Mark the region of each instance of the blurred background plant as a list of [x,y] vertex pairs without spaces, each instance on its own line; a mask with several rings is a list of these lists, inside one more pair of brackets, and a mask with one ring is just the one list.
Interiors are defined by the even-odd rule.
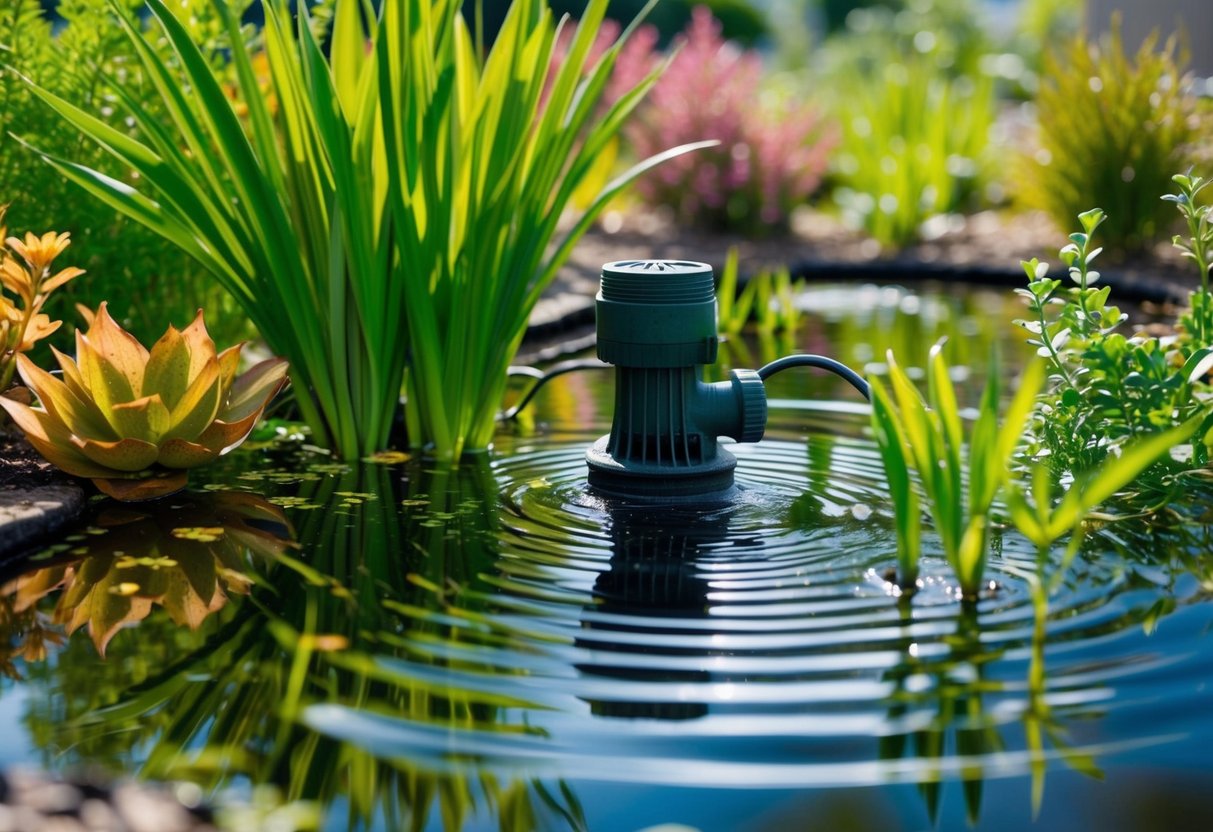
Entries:
[[[976,0],[878,0],[866,3],[844,3],[823,0],[827,29],[833,35],[822,44],[820,54],[814,57],[813,68],[834,79],[857,73],[869,78],[879,78],[883,66],[894,60],[908,60],[913,56],[923,56],[938,69],[953,77],[972,76],[982,71],[983,59],[994,50],[994,43],[981,6]],[[842,26],[834,28],[844,5],[853,6],[841,18]]]
[[1108,214],[1102,230],[1107,249],[1119,255],[1142,252],[1174,221],[1170,208],[1158,198],[1170,189],[1173,171],[1186,169],[1194,136],[1196,100],[1185,88],[1185,55],[1174,36],[1161,44],[1157,34],[1146,39],[1132,56],[1125,51],[1117,18],[1108,34],[1094,43],[1081,34],[1044,62],[1044,75],[1036,101],[1039,125],[1036,148],[1020,158],[1012,178],[1022,203],[1044,210],[1061,229],[1069,226],[1074,216],[1096,204]]
[[990,177],[988,147],[996,110],[993,79],[983,74],[950,77],[933,61],[915,56],[908,61],[885,63],[874,76],[859,76],[838,86],[838,109],[844,139],[835,161],[836,199],[849,223],[862,228],[884,247],[901,247],[916,241],[924,235],[924,222],[950,214],[973,211],[984,205],[984,189]]
[[[11,204],[10,220],[23,228],[58,228],[72,234],[79,265],[90,272],[90,279],[72,284],[50,301],[46,311],[56,318],[72,322],[76,302],[94,309],[103,299],[122,312],[122,324],[147,343],[156,338],[168,321],[184,326],[201,306],[210,311],[219,340],[231,342],[252,336],[253,328],[228,295],[200,266],[149,230],[98,200],[84,197],[76,185],[36,159],[25,143],[96,169],[120,182],[132,183],[131,171],[66,123],[50,116],[20,77],[24,76],[130,136],[138,129],[120,102],[119,85],[132,104],[158,120],[165,114],[154,89],[105,0],[60,0],[54,21],[43,13],[41,0],[8,0],[0,5],[0,174],[5,200]],[[233,76],[222,54],[230,45],[209,0],[180,0],[172,9],[205,51],[217,73]],[[176,71],[166,42],[153,36],[152,43],[169,71]],[[53,339],[59,347],[68,348],[71,327]],[[141,0],[118,0],[129,11],[142,6]],[[238,14],[246,9],[250,0],[232,0]],[[247,27],[241,34],[251,42],[256,33]]]
[[[662,0],[647,15],[646,20],[655,30],[659,43],[666,46],[691,22],[694,7],[706,8],[722,24],[724,37],[747,46],[755,46],[771,33],[765,10],[771,3],[758,4],[750,0]],[[648,0],[611,0],[607,9],[607,19],[625,24],[635,19]],[[481,0],[485,34],[490,43],[505,18],[508,2],[485,2]],[[590,0],[549,0],[548,5],[557,16],[566,14],[578,20],[585,12]],[[474,18],[478,0],[463,0],[464,15],[469,21]]]
[[[725,39],[723,27],[706,6],[695,7],[689,27],[673,41],[677,54],[646,102],[623,132],[629,147],[641,158],[683,143],[705,139],[719,140],[720,145],[672,160],[638,181],[636,191],[650,205],[669,206],[682,223],[713,229],[734,229],[757,236],[786,228],[790,212],[816,191],[838,137],[816,106],[768,81],[760,54]],[[660,59],[650,51],[659,42],[655,30],[641,31],[636,48],[629,50],[619,64],[624,86]]]

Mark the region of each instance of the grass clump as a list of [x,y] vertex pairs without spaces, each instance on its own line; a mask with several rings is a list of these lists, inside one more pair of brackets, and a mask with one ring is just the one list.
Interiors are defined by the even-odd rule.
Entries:
[[1039,148],[1018,165],[1019,196],[1025,204],[1044,210],[1064,229],[1078,213],[1095,203],[1109,215],[1103,231],[1107,246],[1121,253],[1133,253],[1147,247],[1173,218],[1166,206],[1159,203],[1158,196],[1170,187],[1172,171],[1184,168],[1189,144],[1193,139],[1193,99],[1184,92],[1184,59],[1173,38],[1160,46],[1157,35],[1147,38],[1133,56],[1126,54],[1116,20],[1105,41],[1090,44],[1082,35],[1071,41],[1061,54],[1046,59],[1043,82],[1038,93]]
[[837,154],[836,171],[838,187],[834,195],[846,218],[886,247],[902,247],[920,239],[923,223],[932,217],[969,210],[979,204],[986,179],[986,155],[994,113],[994,87],[992,79],[981,74],[951,78],[930,60],[916,58],[886,65],[879,76],[849,85],[840,104],[844,149]]
[[916,585],[921,547],[921,505],[926,503],[946,558],[965,598],[978,597],[988,555],[988,540],[993,502],[1009,477],[1010,465],[1044,376],[1040,362],[1030,365],[1006,414],[999,423],[1000,388],[998,366],[992,361],[975,423],[966,438],[957,398],[941,348],[938,344],[931,351],[927,367],[928,395],[925,399],[889,352],[889,387],[876,377],[870,377],[872,400],[872,426],[890,485],[896,522],[899,584],[911,592]]

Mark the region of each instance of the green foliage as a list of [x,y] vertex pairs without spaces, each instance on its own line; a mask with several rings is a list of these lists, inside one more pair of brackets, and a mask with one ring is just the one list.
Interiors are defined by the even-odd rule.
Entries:
[[[1036,259],[1021,263],[1029,281],[1027,288],[1015,290],[1027,300],[1030,318],[1016,321],[1030,336],[1028,341],[1049,364],[1049,385],[1031,425],[1037,453],[1045,455],[1055,475],[1093,470],[1114,448],[1136,438],[1155,434],[1210,410],[1207,389],[1200,378],[1208,370],[1207,351],[1192,351],[1144,335],[1126,337],[1117,331],[1126,316],[1116,307],[1107,304],[1111,287],[1095,287],[1100,275],[1091,265],[1102,249],[1094,246],[1094,235],[1107,218],[1099,208],[1078,215],[1083,230],[1070,235],[1070,241],[1059,253],[1074,286],[1063,289],[1063,281],[1048,277],[1048,265]],[[1208,460],[1208,448],[1198,442],[1191,461],[1200,466]]]
[[861,3],[845,0],[843,4],[826,2],[827,23],[831,7],[847,4],[855,8],[844,10],[845,27],[823,44],[819,62],[830,76],[839,78],[858,73],[870,78],[879,74],[879,70],[891,60],[925,60],[950,77],[971,76],[979,73],[984,58],[992,48],[991,40],[984,27],[980,4],[974,0],[884,0]]
[[1209,279],[1210,265],[1213,260],[1213,225],[1210,221],[1213,206],[1207,203],[1200,205],[1199,194],[1211,181],[1190,173],[1173,175],[1172,180],[1178,187],[1178,193],[1161,196],[1163,200],[1174,203],[1185,221],[1190,236],[1186,239],[1181,235],[1173,236],[1173,245],[1196,264],[1201,281],[1201,289],[1189,295],[1190,310],[1180,318],[1180,326],[1185,338],[1199,348],[1213,345],[1213,296],[1210,292]]
[[1039,150],[1021,159],[1015,179],[1023,202],[1046,211],[1061,228],[1090,204],[1102,205],[1110,216],[1105,229],[1106,244],[1119,252],[1135,252],[1149,245],[1171,217],[1157,196],[1170,188],[1171,172],[1184,167],[1189,144],[1194,138],[1191,119],[1195,102],[1183,91],[1183,57],[1177,54],[1174,38],[1159,49],[1157,36],[1148,38],[1133,57],[1126,56],[1117,24],[1103,43],[1088,44],[1082,36],[1073,40],[1061,55],[1046,59],[1044,79],[1038,94]]
[[[927,369],[928,396],[925,400],[889,352],[889,390],[877,377],[870,378],[872,397],[872,425],[890,483],[898,540],[899,584],[912,591],[917,577],[921,549],[919,503],[910,472],[917,478],[947,559],[966,598],[978,596],[988,554],[988,535],[992,503],[1007,479],[1011,461],[1043,378],[1043,367],[1038,361],[1029,366],[1000,426],[998,416],[1000,395],[997,364],[992,359],[977,418],[965,443],[959,404],[939,344],[931,350]],[[967,467],[962,458],[967,443]]]
[[[79,132],[62,120],[47,117],[47,110],[22,80],[22,75],[123,133],[132,136],[136,131],[119,99],[118,84],[135,108],[158,120],[163,114],[154,90],[110,10],[108,0],[62,0],[56,8],[63,21],[56,33],[42,13],[39,0],[13,0],[0,5],[0,183],[0,201],[12,203],[10,218],[24,228],[57,228],[71,233],[81,265],[91,273],[89,279],[69,286],[46,306],[52,317],[70,319],[75,302],[93,308],[106,299],[128,328],[141,340],[155,339],[169,320],[185,325],[201,306],[209,310],[220,340],[235,341],[250,334],[249,322],[236,313],[228,294],[181,252],[163,245],[159,237],[98,200],[82,198],[78,188],[31,153],[24,143],[95,169],[116,180],[130,183],[129,168],[110,158],[103,149],[82,140]],[[186,0],[173,6],[196,40],[205,45],[216,68],[223,65],[218,53],[227,45],[207,0]],[[173,71],[166,44],[156,39],[152,44],[169,71]],[[143,4],[136,0],[122,0],[122,7],[132,11]],[[70,342],[70,329],[57,339],[64,349]],[[248,2],[234,2],[238,13]]]
[[[746,0],[663,0],[646,16],[646,21],[655,27],[662,43],[668,43],[690,22],[692,9],[697,6],[705,6],[723,26],[725,37],[749,46],[756,45],[768,32],[768,25],[762,11]],[[607,18],[626,22],[635,19],[645,7],[647,0],[612,0],[608,5]],[[555,16],[568,14],[577,20],[583,15],[588,4],[587,0],[547,0]],[[495,2],[484,2],[486,26],[494,32],[504,19],[507,3]],[[469,6],[475,0],[471,0],[464,5]]]
[[[1083,474],[1072,483],[1060,501],[1055,501],[1053,495],[1053,477],[1047,465],[1036,463],[1029,465],[1029,477],[1012,479],[1005,491],[1004,499],[1009,514],[1017,529],[1037,547],[1039,571],[1046,568],[1048,549],[1065,534],[1074,532],[1076,542],[1082,524],[1093,509],[1127,487],[1152,465],[1176,446],[1190,438],[1201,420],[1197,417],[1169,430],[1141,439],[1126,446],[1119,455],[1105,459],[1098,467]],[[1046,583],[1051,592],[1064,573],[1066,565],[1078,549],[1075,542],[1067,549],[1065,562]]]
[[993,81],[986,75],[949,78],[929,60],[918,58],[902,63],[889,63],[878,78],[859,77],[841,90],[840,116],[844,138],[837,160],[838,189],[835,196],[847,216],[885,246],[902,246],[919,239],[922,223],[934,216],[977,208],[986,180],[986,151],[994,114]]
[[[454,1],[386,0],[376,19],[365,19],[359,0],[336,0],[330,55],[326,56],[303,8],[294,26],[285,0],[266,3],[265,49],[270,75],[266,94],[246,48],[232,49],[238,103],[190,31],[161,0],[147,0],[160,34],[171,45],[172,59],[165,63],[136,19],[122,14],[121,24],[153,87],[164,117],[130,106],[141,140],[134,140],[48,90],[34,88],[65,120],[139,174],[143,190],[133,191],[66,155],[42,154],[57,171],[190,254],[233,294],[275,352],[290,359],[297,401],[317,440],[350,459],[385,447],[406,369],[410,442],[448,460],[488,444],[512,356],[534,303],[605,202],[657,159],[642,163],[610,184],[573,227],[557,238],[557,220],[596,159],[656,77],[652,74],[603,113],[596,108],[622,44],[616,44],[589,68],[587,55],[605,10],[605,0],[592,2],[558,71],[549,72],[555,37],[553,16],[538,0],[516,0],[491,51],[481,59]],[[239,21],[229,6],[210,0],[231,42],[240,40]],[[124,104],[135,104],[123,86]]]

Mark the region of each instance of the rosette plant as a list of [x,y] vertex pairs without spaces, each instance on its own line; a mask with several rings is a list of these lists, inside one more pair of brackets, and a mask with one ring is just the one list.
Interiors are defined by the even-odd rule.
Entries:
[[4,399],[0,402],[31,443],[47,460],[69,474],[92,479],[101,491],[119,500],[150,499],[174,492],[186,485],[186,469],[206,464],[243,442],[267,404],[286,382],[287,362],[273,357],[237,376],[241,344],[218,353],[206,330],[202,312],[182,331],[171,326],[149,351],[113,320],[103,302],[85,333],[77,332],[75,361],[57,350],[53,351],[62,371],[62,379],[40,369],[24,355],[17,358],[20,376],[39,399],[39,408]]

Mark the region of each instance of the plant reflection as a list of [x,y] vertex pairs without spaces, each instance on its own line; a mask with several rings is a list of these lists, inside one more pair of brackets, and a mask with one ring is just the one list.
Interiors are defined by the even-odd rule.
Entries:
[[1005,774],[1005,756],[1011,740],[1004,727],[1019,721],[1023,731],[1023,752],[1030,777],[1033,814],[1041,807],[1047,763],[1058,758],[1077,771],[1098,779],[1102,776],[1091,755],[1071,747],[1061,715],[1050,705],[1044,661],[1048,609],[1041,583],[1033,581],[1033,614],[1027,679],[993,679],[987,670],[1006,656],[1012,646],[991,646],[988,631],[984,636],[976,603],[963,602],[946,652],[920,655],[910,600],[901,599],[903,659],[887,676],[896,684],[887,719],[891,732],[879,740],[881,760],[914,759],[925,763],[915,777],[932,823],[938,823],[942,784],[950,773],[961,779],[968,824],[979,824],[984,780],[990,768],[995,776]]
[[[265,472],[243,479],[270,493],[269,500],[243,493],[203,495],[158,514],[156,510],[102,516],[74,559],[51,563],[10,583],[0,613],[24,639],[8,638],[27,659],[35,648],[38,600],[62,591],[52,617],[74,627],[90,623],[100,651],[120,626],[138,621],[143,648],[164,642],[164,617],[148,615],[159,604],[173,624],[195,627],[210,615],[220,619],[204,639],[180,642],[132,688],[107,675],[107,696],[78,681],[63,684],[76,638],[44,680],[57,685],[55,713],[36,712],[28,722],[39,745],[158,779],[189,779],[213,791],[240,782],[278,785],[286,800],[347,807],[349,828],[423,829],[438,815],[445,829],[458,829],[487,813],[505,829],[532,830],[554,815],[574,829],[585,826],[576,798],[566,787],[444,766],[441,757],[380,755],[333,732],[318,732],[304,718],[311,708],[336,705],[355,713],[388,714],[434,731],[497,731],[501,703],[493,696],[450,689],[431,678],[395,674],[397,666],[441,669],[459,663],[440,654],[458,651],[461,630],[476,632],[487,595],[480,580],[496,560],[496,482],[486,459],[454,469],[428,470],[420,460],[404,465],[323,465]],[[108,662],[92,664],[94,672],[128,660],[124,639],[117,639]],[[87,607],[117,612],[81,614],[67,604],[69,595]],[[287,514],[293,519],[298,543],[285,538]],[[111,592],[126,582],[139,590]]]
[[27,659],[46,658],[39,641],[46,637],[36,608],[40,600],[56,592],[59,596],[48,623],[66,628],[67,635],[84,626],[101,656],[118,630],[144,620],[156,604],[163,607],[176,625],[196,630],[207,617],[223,608],[232,594],[248,594],[251,579],[247,573],[247,554],[269,559],[291,546],[289,525],[280,509],[255,495],[232,492],[178,497],[148,510],[114,506],[100,510],[86,534],[47,565],[28,571],[0,587],[9,615],[24,619],[26,627],[24,654]]

